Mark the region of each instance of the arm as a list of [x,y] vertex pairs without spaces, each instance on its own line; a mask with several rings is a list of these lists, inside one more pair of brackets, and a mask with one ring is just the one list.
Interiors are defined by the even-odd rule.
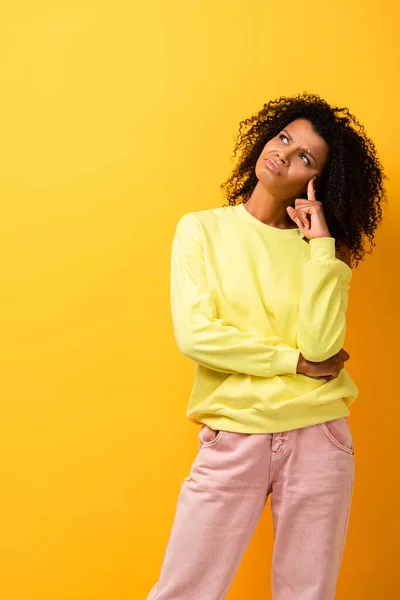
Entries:
[[268,377],[286,373],[296,373],[301,350],[282,344],[277,337],[262,338],[225,323],[222,318],[217,318],[217,311],[210,292],[207,288],[204,265],[201,232],[197,219],[193,213],[187,213],[178,222],[172,244],[170,280],[170,296],[174,335],[181,353],[196,362],[206,367],[220,372],[231,373],[238,372],[263,377]]
[[[331,237],[321,237],[309,240],[310,252],[310,259],[306,264],[303,271],[302,291],[299,309],[297,340],[297,345],[306,360],[316,362],[321,362],[331,357],[339,352],[343,345],[346,331],[346,314],[348,303],[348,292],[352,275],[347,251],[347,262],[336,258],[335,239]],[[343,246],[340,255],[346,257],[345,246]]]

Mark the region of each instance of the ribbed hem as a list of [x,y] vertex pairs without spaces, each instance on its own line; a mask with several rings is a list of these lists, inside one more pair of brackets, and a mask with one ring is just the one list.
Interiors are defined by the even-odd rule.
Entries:
[[240,417],[236,415],[234,411],[228,409],[226,414],[220,411],[201,411],[194,409],[188,409],[186,413],[189,420],[196,424],[206,424],[210,429],[243,433],[274,433],[299,429],[350,415],[350,410],[343,399],[338,399],[333,401],[307,406],[302,403],[298,406],[293,405],[282,410],[261,411],[255,408],[240,411]]
[[335,238],[331,237],[322,237],[318,238],[314,238],[310,239],[309,243],[310,249],[310,258],[313,260],[335,260],[336,256],[335,243]]

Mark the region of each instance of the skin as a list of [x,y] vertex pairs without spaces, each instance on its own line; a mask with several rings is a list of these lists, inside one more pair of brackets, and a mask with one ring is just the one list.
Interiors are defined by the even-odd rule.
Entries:
[[328,380],[335,379],[343,368],[345,363],[350,357],[343,347],[337,354],[322,362],[315,362],[307,361],[300,353],[300,355],[297,367],[297,373],[301,373],[311,377],[324,377]]
[[[316,193],[318,178],[322,173],[329,157],[329,146],[322,137],[315,133],[310,122],[304,119],[296,119],[287,125],[273,138],[266,143],[257,161],[255,170],[258,181],[250,197],[243,206],[256,218],[270,226],[284,229],[297,227],[302,231],[305,241],[319,237],[331,237],[321,203],[317,200]],[[350,355],[342,348],[336,355],[320,363],[309,362],[300,355],[296,372],[315,377],[324,377],[329,380],[336,378]],[[349,248],[341,245],[335,255],[351,267]],[[266,165],[266,158],[273,158],[277,163],[280,173],[276,173]]]
[[[324,139],[314,132],[311,123],[304,119],[296,119],[287,125],[280,133],[266,143],[257,161],[255,169],[258,182],[244,206],[254,217],[271,226],[281,228],[297,228],[287,210],[288,207],[298,208],[294,205],[301,197],[316,191],[312,181],[313,177],[321,175],[328,159],[329,146]],[[265,158],[273,158],[278,164],[280,175],[274,172],[266,166]],[[319,223],[322,232],[327,233],[328,229],[325,220],[320,218]],[[304,209],[307,204],[316,200],[308,195],[309,200],[303,198]],[[304,152],[307,148],[314,158]],[[298,218],[303,218],[299,213]]]

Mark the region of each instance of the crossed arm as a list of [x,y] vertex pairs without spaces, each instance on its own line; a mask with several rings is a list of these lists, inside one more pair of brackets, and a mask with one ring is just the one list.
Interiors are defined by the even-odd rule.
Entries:
[[238,372],[263,377],[296,372],[300,354],[308,361],[321,362],[339,352],[343,345],[346,328],[346,315],[349,281],[351,277],[349,250],[342,244],[334,250],[334,240],[330,238],[310,239],[310,259],[303,269],[303,280],[298,319],[296,347],[292,347],[280,341],[277,336],[261,337],[227,324],[223,319],[218,317],[212,296],[206,284],[203,257],[202,236],[200,224],[194,214],[188,213],[179,221],[172,244],[170,292],[172,317],[175,337],[181,352],[193,361],[211,369],[227,373]]

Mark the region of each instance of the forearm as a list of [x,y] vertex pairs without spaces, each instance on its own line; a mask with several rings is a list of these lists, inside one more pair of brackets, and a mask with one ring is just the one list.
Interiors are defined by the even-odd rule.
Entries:
[[297,338],[297,346],[306,360],[317,362],[321,362],[337,353],[343,347],[346,331],[346,313],[347,309],[349,284],[352,274],[349,266],[335,257],[335,239],[328,238],[315,238],[310,240],[310,259],[306,264],[303,271],[302,290],[299,307]]
[[178,224],[172,244],[170,280],[170,297],[172,318],[175,338],[181,352],[190,359],[208,368],[227,373],[238,372],[263,377],[268,377],[288,373],[296,373],[300,350],[281,342],[277,336],[263,337],[229,324],[219,316],[205,277],[201,236],[198,230],[196,221],[191,214],[186,214]]

